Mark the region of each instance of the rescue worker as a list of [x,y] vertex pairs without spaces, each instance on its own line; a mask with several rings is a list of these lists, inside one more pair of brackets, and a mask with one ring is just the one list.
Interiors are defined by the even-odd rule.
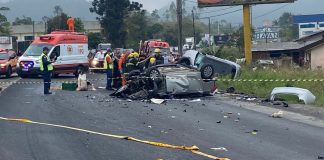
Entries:
[[113,70],[113,66],[114,68],[113,64],[112,53],[111,49],[107,49],[107,52],[104,59],[104,69],[106,70],[107,78],[106,90],[112,90],[112,86]]
[[125,86],[126,85],[126,81],[124,73],[125,73],[125,65],[128,55],[130,55],[130,51],[127,51],[123,52],[118,61],[118,69],[120,74],[120,78],[122,79],[120,79],[122,86]]
[[151,67],[155,65],[164,64],[164,59],[161,54],[161,50],[158,48],[157,47],[154,51],[154,55],[150,57],[152,58],[149,59],[149,67]]
[[53,94],[50,92],[51,80],[51,74],[53,70],[53,65],[51,64],[55,62],[56,61],[51,61],[48,56],[49,48],[45,47],[43,48],[43,52],[39,58],[40,65],[40,69],[42,73],[44,84],[44,94],[46,95]]

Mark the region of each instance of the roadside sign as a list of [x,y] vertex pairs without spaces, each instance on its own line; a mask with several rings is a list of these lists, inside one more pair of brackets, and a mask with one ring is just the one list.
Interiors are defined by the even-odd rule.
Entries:
[[208,7],[223,6],[227,6],[244,5],[259,4],[263,4],[280,3],[292,3],[296,0],[198,0],[198,6],[201,7]]

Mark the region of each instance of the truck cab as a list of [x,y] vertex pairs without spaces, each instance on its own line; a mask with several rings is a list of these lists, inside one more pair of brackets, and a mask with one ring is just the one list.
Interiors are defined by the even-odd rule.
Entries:
[[78,75],[78,70],[88,68],[89,64],[87,56],[88,44],[88,40],[87,36],[81,33],[72,32],[66,31],[54,31],[52,33],[38,37],[28,48],[23,55],[19,58],[17,72],[20,77],[26,77],[32,75],[37,75],[41,74],[40,67],[39,57],[41,56],[43,48],[46,47],[50,49],[48,56],[49,56],[51,60],[55,60],[55,63],[53,63],[54,70],[53,71],[53,75],[66,74],[71,74]]

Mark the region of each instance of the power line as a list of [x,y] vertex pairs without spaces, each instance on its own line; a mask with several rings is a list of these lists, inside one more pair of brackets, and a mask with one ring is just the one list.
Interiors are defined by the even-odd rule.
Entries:
[[199,17],[202,18],[211,18],[225,15],[233,13],[244,10],[242,9],[238,9],[230,12],[227,12],[225,13],[212,16],[204,17]]
[[257,19],[267,15],[269,14],[273,14],[272,13],[281,9],[291,4],[289,3],[290,4],[286,4],[278,8],[268,12],[259,16],[255,17],[253,17],[253,19]]
[[213,13],[216,12],[227,10],[238,6],[232,6],[230,7],[225,8],[215,11],[211,11],[203,12],[199,12],[199,14]]

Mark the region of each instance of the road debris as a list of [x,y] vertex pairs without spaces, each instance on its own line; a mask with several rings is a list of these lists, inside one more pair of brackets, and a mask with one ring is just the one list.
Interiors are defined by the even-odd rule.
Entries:
[[324,156],[318,156],[318,159],[324,159]]
[[283,114],[283,111],[279,111],[274,113],[271,115],[271,117],[276,118],[282,118]]
[[152,101],[150,102],[157,104],[161,104],[166,101],[163,99],[157,99],[153,98],[149,100]]
[[215,123],[221,124],[222,122],[223,121],[219,121]]
[[217,148],[210,148],[210,149],[218,151],[229,151],[224,147],[221,147]]
[[201,99],[197,99],[189,101],[190,102],[201,102]]
[[307,104],[312,104],[314,103],[316,98],[309,90],[301,88],[291,87],[276,87],[278,88],[274,88],[271,94],[270,100],[273,101],[274,101],[277,95],[294,95],[298,96],[299,100],[304,102],[307,106]]

